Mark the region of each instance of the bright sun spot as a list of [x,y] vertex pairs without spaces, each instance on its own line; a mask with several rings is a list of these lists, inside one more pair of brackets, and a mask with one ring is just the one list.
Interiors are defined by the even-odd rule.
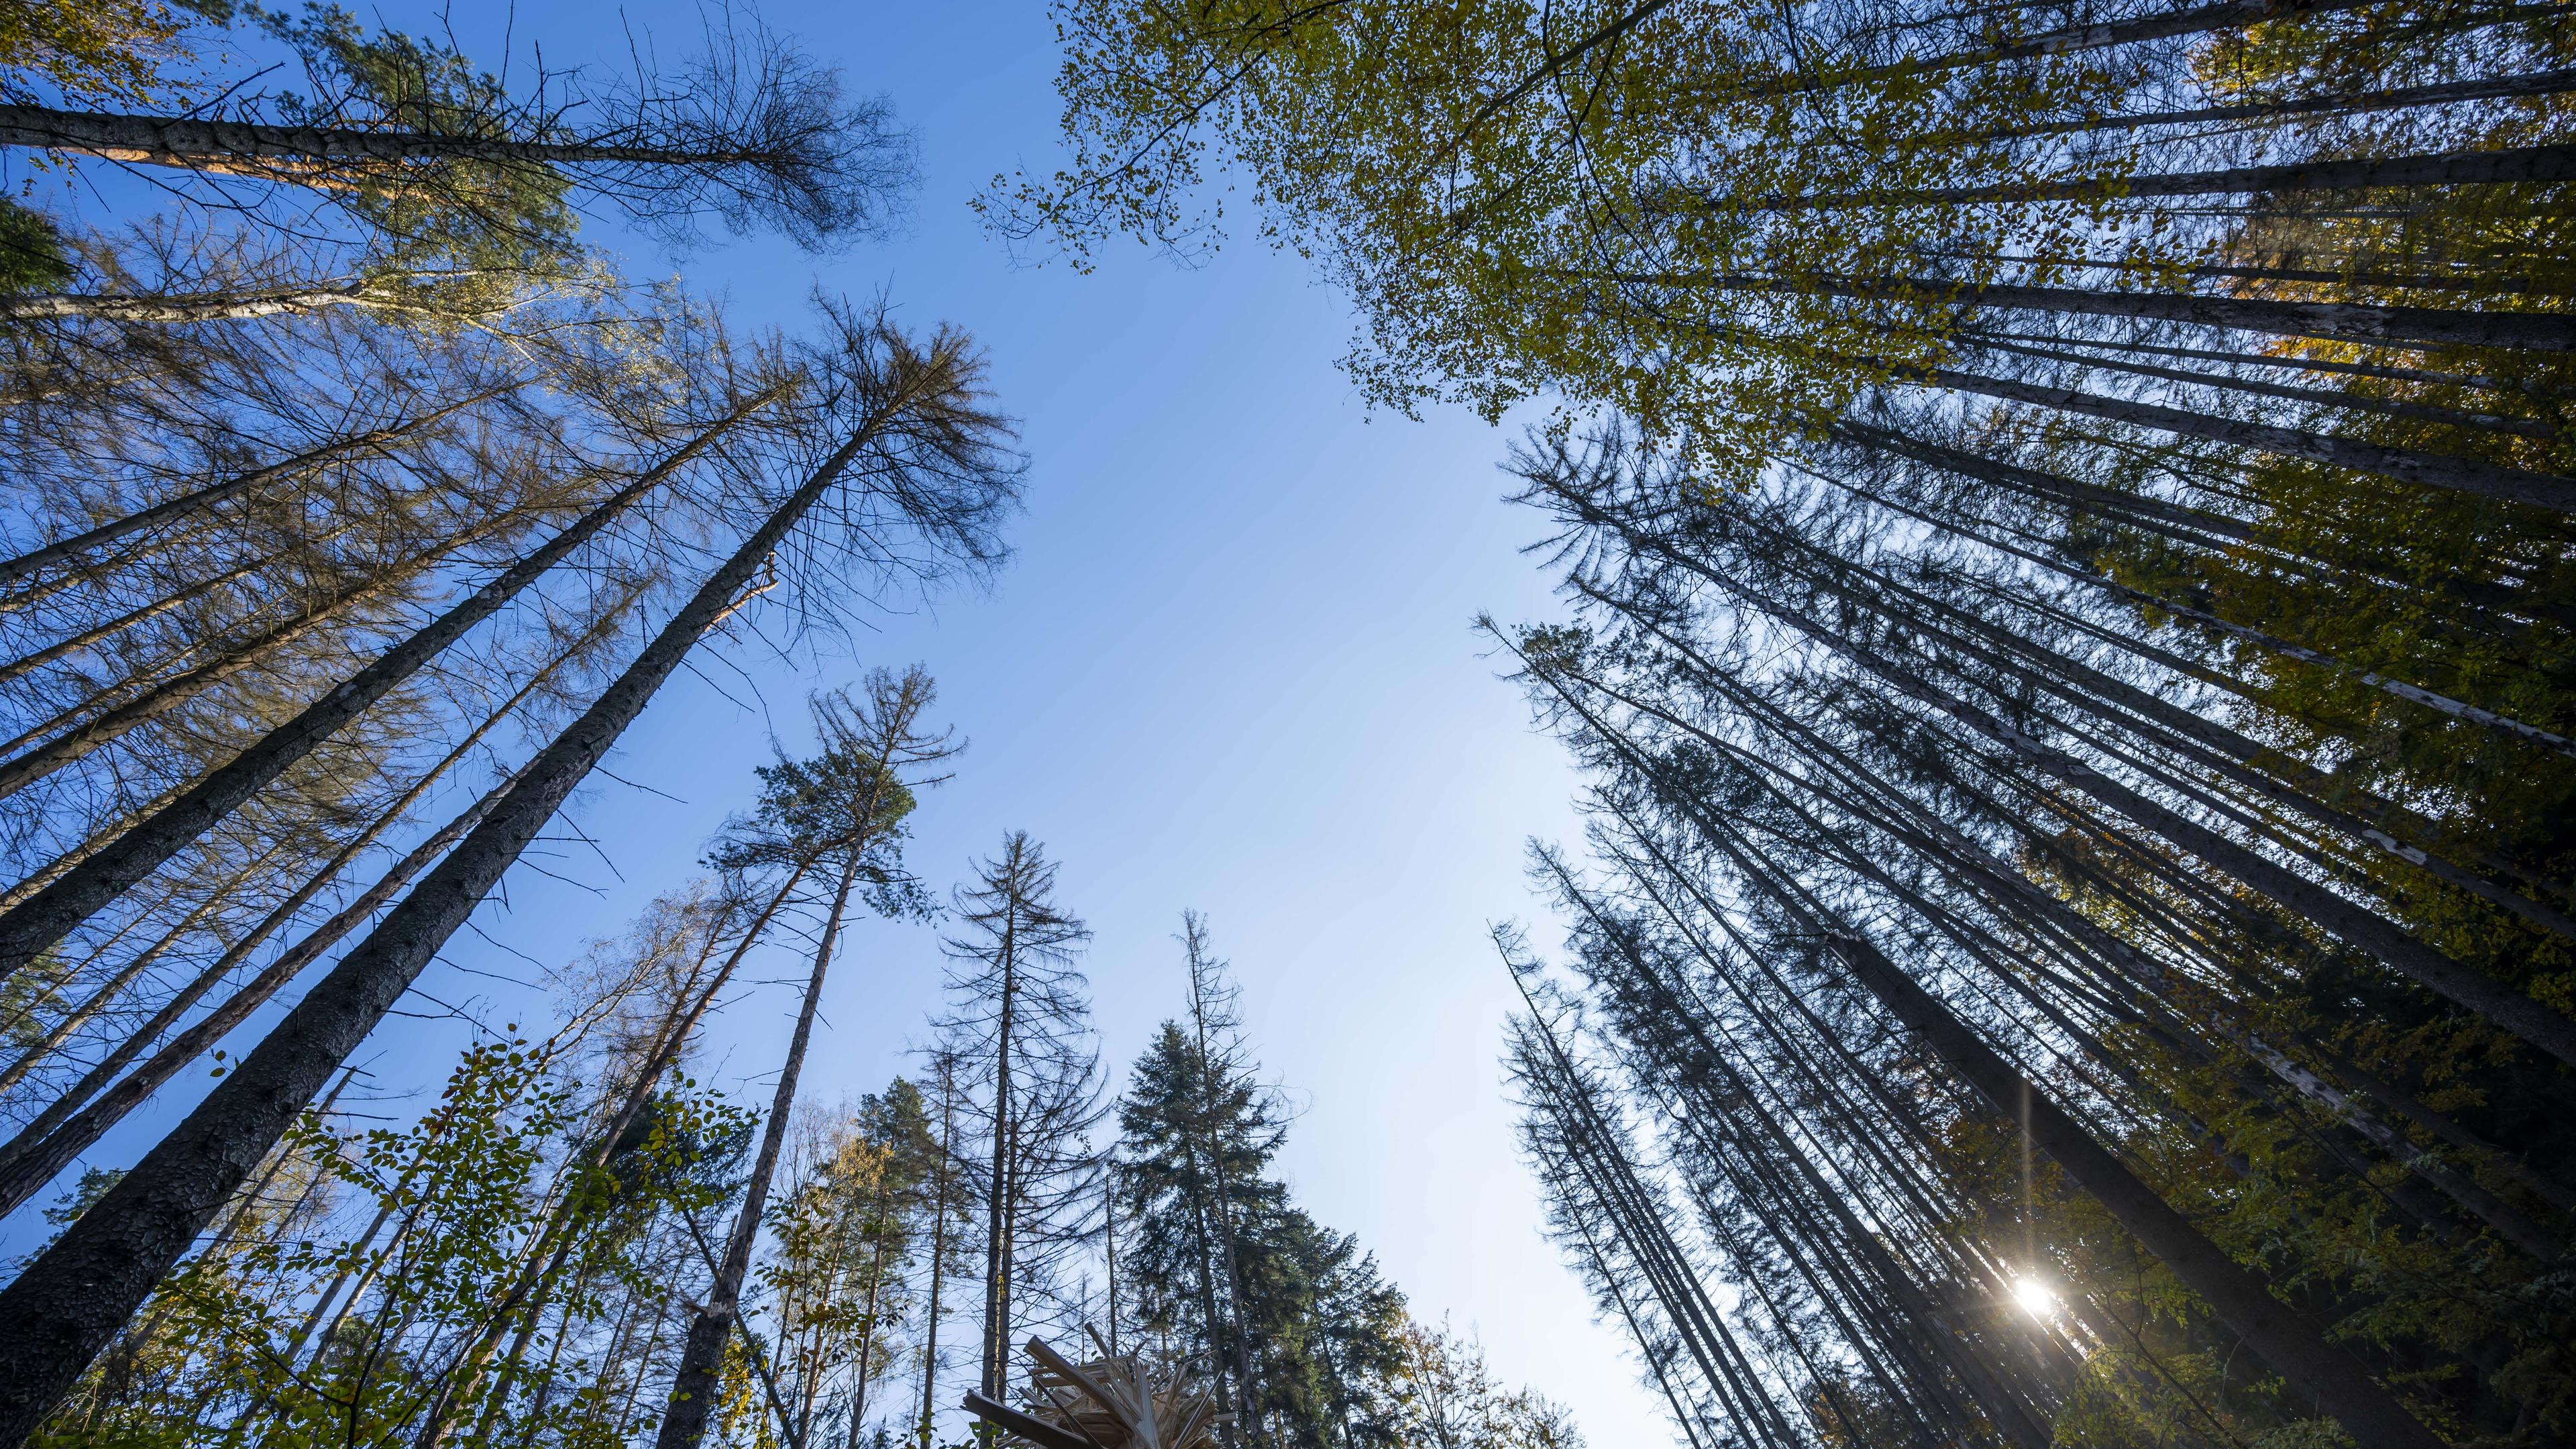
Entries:
[[2016,1281],[2013,1287],[2014,1297],[2021,1308],[2035,1318],[2045,1319],[2052,1315],[2056,1306],[2055,1296],[2039,1278],[2026,1277]]

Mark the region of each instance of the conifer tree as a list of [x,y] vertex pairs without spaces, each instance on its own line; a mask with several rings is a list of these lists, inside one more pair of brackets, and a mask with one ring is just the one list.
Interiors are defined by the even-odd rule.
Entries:
[[947,939],[949,1005],[936,1024],[942,1058],[954,1062],[975,1163],[982,1249],[978,1386],[987,1398],[1003,1398],[1020,1331],[1046,1319],[1062,1265],[1079,1245],[1093,1159],[1086,1135],[1101,1115],[1099,1069],[1084,976],[1075,963],[1090,931],[1055,901],[1056,866],[1023,831],[1006,834],[998,853],[979,864],[975,883],[957,889],[952,908],[962,933]]
[[1389,1384],[1396,1367],[1403,1301],[1348,1235],[1332,1232],[1295,1207],[1273,1164],[1286,1136],[1286,1114],[1276,1091],[1262,1084],[1244,1041],[1229,969],[1212,951],[1204,917],[1187,911],[1180,936],[1188,976],[1187,1013],[1165,1026],[1136,1064],[1118,1108],[1121,1131],[1116,1172],[1124,1224],[1124,1276],[1141,1330],[1173,1337],[1204,1359],[1237,1416],[1227,1433],[1238,1443],[1289,1447],[1401,1443]]
[[813,714],[824,751],[811,760],[783,759],[759,769],[762,793],[753,811],[731,824],[709,861],[726,872],[809,873],[824,889],[811,967],[740,1207],[710,1287],[692,1322],[657,1440],[662,1449],[692,1449],[702,1440],[783,1149],[826,979],[855,892],[865,887],[867,904],[887,915],[926,916],[929,907],[918,885],[901,867],[902,824],[915,806],[915,789],[940,780],[923,772],[956,753],[948,734],[930,732],[921,716],[936,692],[927,674],[916,667],[899,676],[882,669],[870,672],[863,698],[845,694],[817,697]]

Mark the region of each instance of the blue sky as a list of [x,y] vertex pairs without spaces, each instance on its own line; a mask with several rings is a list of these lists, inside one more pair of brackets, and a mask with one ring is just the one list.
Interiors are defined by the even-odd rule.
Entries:
[[[963,323],[990,348],[1000,402],[1021,420],[1033,467],[1014,563],[991,590],[890,619],[847,655],[791,668],[755,662],[750,709],[686,678],[664,693],[610,768],[677,799],[608,786],[586,794],[581,819],[618,868],[582,870],[598,895],[518,875],[507,915],[488,910],[477,923],[512,949],[559,962],[685,876],[710,830],[744,799],[773,732],[801,744],[804,693],[875,663],[926,663],[971,750],[917,815],[913,866],[944,889],[1009,828],[1028,829],[1062,862],[1062,899],[1097,931],[1088,962],[1106,1054],[1119,1070],[1180,1000],[1179,912],[1202,909],[1243,984],[1243,1007],[1260,1057],[1303,1108],[1283,1162],[1305,1207],[1371,1248],[1421,1316],[1476,1328],[1501,1374],[1567,1402],[1600,1448],[1668,1440],[1617,1333],[1599,1324],[1539,1229],[1535,1192],[1513,1151],[1497,1053],[1511,990],[1483,935],[1489,919],[1531,916],[1521,842],[1571,836],[1571,775],[1467,627],[1479,609],[1509,620],[1553,615],[1543,573],[1518,551],[1539,520],[1506,504],[1495,465],[1512,435],[1455,412],[1417,422],[1368,410],[1335,365],[1350,332],[1348,305],[1293,261],[1241,242],[1194,270],[1115,244],[1094,274],[1015,267],[966,206],[997,171],[1055,162],[1054,30],[1040,6],[778,5],[766,17],[867,91],[884,90],[922,141],[925,181],[906,235],[819,259],[772,241],[737,242],[678,259],[630,248],[636,271],[675,270],[749,320],[795,325],[810,287],[892,298],[907,321]],[[899,1069],[938,993],[937,933],[872,921],[852,937],[829,993],[808,1096],[875,1089]],[[694,8],[556,2],[455,10],[457,33],[476,54],[497,56],[504,25],[555,63],[620,59],[629,26],[674,56],[695,39]],[[715,1024],[715,1046],[738,1081],[774,1060],[792,1000],[775,988]],[[438,1069],[394,1030],[369,1052],[387,1078]],[[421,984],[446,1000],[498,988],[443,965]],[[428,7],[387,3],[366,13],[400,29],[433,28]],[[457,964],[526,974],[499,951],[460,939]],[[142,1145],[121,1133],[98,1156],[122,1161]]]

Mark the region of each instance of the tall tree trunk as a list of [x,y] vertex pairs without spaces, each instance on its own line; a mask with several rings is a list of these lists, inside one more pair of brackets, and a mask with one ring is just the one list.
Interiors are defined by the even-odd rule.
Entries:
[[2104,370],[2226,392],[2436,424],[2473,433],[2502,433],[2548,442],[2560,435],[2557,426],[2544,420],[2478,413],[2387,398],[2349,390],[2333,391],[2263,381],[2224,372],[2196,372],[2109,357],[2102,357],[1975,337],[1960,339],[1976,347],[2057,364]]
[[854,1369],[845,1449],[860,1449],[869,1387],[872,1379],[872,1356],[879,1329],[880,1305],[886,1278],[885,1205],[880,1202],[875,1244],[873,1248],[863,1330]]
[[589,539],[747,417],[785,394],[785,383],[761,391],[586,513],[583,517],[364,668],[31,899],[0,916],[0,981],[14,973],[306,756]]
[[35,1044],[0,1072],[0,1092],[12,1087],[63,1046],[80,1028],[123,996],[125,991],[165,953],[220,908],[234,903],[233,894],[260,868],[286,847],[280,843],[231,873],[222,881],[207,888],[204,897],[167,931],[129,959],[75,1007],[65,1013]]
[[2076,390],[1987,377],[1946,368],[1923,369],[1918,379],[1930,384],[2243,447],[2280,456],[2305,459],[2417,485],[2567,513],[2576,511],[2576,480],[2465,458],[2392,447],[2331,434],[2240,420]]
[[172,326],[304,314],[335,306],[395,306],[393,299],[382,294],[378,280],[370,278],[353,283],[296,288],[277,288],[201,294],[106,294],[50,293],[0,297],[0,320],[23,322],[76,319],[131,325]]
[[754,165],[796,157],[748,141],[713,150],[663,146],[513,140],[481,128],[451,132],[273,124],[68,110],[0,104],[0,144],[98,156],[108,160],[253,176],[309,185],[346,186],[346,171],[364,173],[416,162],[457,162],[515,168],[593,165],[691,166]]
[[[2100,591],[2144,611],[2166,614],[2242,641],[2267,652],[2351,678],[2361,685],[2464,722],[2477,724],[2525,744],[2576,758],[2575,740],[2413,684],[2379,674],[2336,657],[2159,594],[2148,593],[2093,570],[2079,568],[1990,535],[1954,519],[1923,512],[1827,474],[1818,473],[1859,498]],[[2190,661],[2159,652],[2159,662],[2257,703],[2260,697],[2241,681],[2214,671],[2199,671]],[[2128,641],[2124,647],[2143,650],[2145,641]]]
[[2269,120],[2308,115],[2351,115],[2482,100],[2552,95],[2576,88],[2576,69],[2560,69],[2427,85],[2202,107],[2185,110],[2115,114],[2030,123],[1956,139],[1986,141],[2179,125],[2205,125],[2247,120]]
[[2049,1098],[1863,939],[1829,933],[1826,945],[1871,995],[1914,1031],[2004,1119],[2016,1122],[2027,1136],[2193,1291],[2286,1382],[2300,1400],[2332,1417],[2366,1449],[2445,1449],[2441,1441],[2345,1354],[2188,1222]]
[[2525,594],[2454,574],[2425,582],[2280,547],[2261,529],[2226,515],[2022,467],[1972,453],[1925,442],[1891,431],[1845,420],[1830,427],[1829,435],[1869,450],[1900,457],[2015,492],[2109,523],[2148,531],[2190,549],[2222,552],[2231,544],[2321,575],[2330,573],[2385,589],[2426,591],[2475,608],[2527,618],[2546,619],[2576,628],[2576,611],[2530,600]]
[[185,604],[217,588],[256,574],[283,555],[272,555],[190,583],[165,596],[0,665],[0,683],[6,683]]
[[[708,1296],[693,1316],[656,1442],[658,1449],[695,1449],[702,1442],[716,1395],[724,1350],[739,1316],[740,1294],[760,1231],[765,1204],[784,1141],[820,997],[846,909],[860,866],[860,853],[854,848],[843,870],[813,958],[811,972],[742,1203]],[[784,1404],[777,1406],[785,1421]]]
[[1206,971],[1198,917],[1185,917],[1185,936],[1191,974],[1191,1007],[1202,1093],[1195,1111],[1209,1156],[1209,1173],[1213,1192],[1209,1203],[1234,1332],[1236,1410],[1240,1429],[1248,1430],[1254,1422],[1254,1368],[1250,1329],[1222,1147],[1215,1134],[1216,1100],[1220,1094],[1217,1063],[1211,1052],[1205,984]]
[[1115,1162],[1113,1157],[1104,1163],[1104,1275],[1106,1287],[1108,1330],[1107,1352],[1112,1357],[1118,1356],[1120,1314],[1118,1304],[1118,1273],[1115,1240],[1116,1197],[1115,1190]]
[[2192,172],[2007,183],[1989,185],[1764,198],[1750,207],[1758,211],[1827,210],[1854,207],[2088,200],[2111,201],[2134,197],[2348,190],[2383,187],[2564,182],[2576,178],[2576,146],[2544,145],[2528,147],[2239,167]]
[[[298,889],[161,1007],[82,1078],[0,1148],[0,1182],[13,1182],[7,1166],[100,1090],[266,940],[285,926],[385,831],[393,828],[430,789],[598,634],[596,628],[535,673],[384,810],[373,825],[348,842]],[[498,799],[502,785],[496,785],[472,808],[406,854],[398,865],[301,943],[286,953],[217,1013],[235,1023],[354,926],[467,829]],[[153,1090],[173,1067],[158,1057],[145,1071]],[[218,1038],[200,1037],[210,1047]],[[88,1139],[72,1150],[86,1150]]]
[[331,1073],[367,1036],[677,668],[692,648],[875,435],[869,426],[838,449],[750,535],[592,705],[547,747],[474,832],[321,981],[170,1134],[0,1294],[0,1357],[14,1372],[0,1388],[0,1449],[18,1449],[181,1255],[229,1191],[285,1131]]
[[1972,49],[1838,71],[1829,68],[1734,92],[1748,97],[1781,96],[2019,60],[2080,53],[2148,41],[2232,29],[2309,14],[2325,14],[2364,7],[2369,0],[2220,0],[2216,3],[2113,22],[2070,26]]
[[24,901],[112,842],[132,820],[146,817],[179,796],[189,782],[183,779],[163,788],[154,796],[129,810],[111,814],[79,842],[21,880],[0,891],[0,911],[5,911]]
[[2425,944],[2390,921],[2135,790],[1812,622],[1775,610],[1771,615],[1856,663],[1898,690],[1954,719],[2026,763],[2060,779],[2240,881],[2280,906],[2369,953],[2392,969],[2567,1063],[2576,1064],[2576,1020]]
[[938,1369],[938,1340],[948,1245],[949,1191],[955,1172],[955,1089],[952,1064],[944,1061],[937,1068],[941,1075],[942,1129],[932,1203],[933,1218],[929,1292],[926,1301],[921,1396],[915,1449],[933,1449]]
[[[227,648],[211,659],[154,682],[132,677],[67,709],[0,746],[20,751],[0,762],[0,798],[12,794],[162,716],[181,709],[213,689],[340,620],[348,610],[386,597],[416,578],[463,540],[441,543],[435,552],[334,590],[246,642]],[[142,684],[141,692],[111,704],[108,699],[125,685]],[[52,729],[60,732],[36,742]]]
[[1818,278],[1709,273],[1611,273],[1558,273],[1571,280],[1598,280],[1639,285],[1935,303],[1964,308],[2069,314],[2184,323],[2215,328],[2387,346],[2470,346],[2548,352],[2576,351],[2576,315],[2552,312],[2464,310],[2354,303],[2286,301],[2172,292],[2138,292],[2000,283],[1971,283],[1936,277]]
[[1008,1240],[1013,1218],[1010,1196],[1011,1123],[1010,1114],[1010,1063],[1016,1003],[1016,930],[1019,906],[1014,900],[1010,904],[998,957],[1003,973],[996,1032],[994,1122],[987,1205],[985,1295],[980,1387],[985,1398],[1001,1401],[1006,1389],[1009,1324]]

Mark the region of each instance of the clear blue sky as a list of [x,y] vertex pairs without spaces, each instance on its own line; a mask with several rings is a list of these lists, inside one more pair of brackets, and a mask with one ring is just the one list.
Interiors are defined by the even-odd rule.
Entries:
[[[1500,501],[1506,433],[1454,412],[1418,422],[1368,411],[1335,365],[1351,326],[1345,299],[1256,243],[1238,242],[1194,271],[1118,244],[1095,274],[1015,267],[966,206],[997,170],[1053,166],[1058,133],[1053,29],[1041,6],[773,4],[765,17],[868,91],[885,91],[922,141],[926,183],[906,236],[820,259],[771,241],[736,242],[676,260],[634,247],[636,271],[678,269],[695,290],[729,295],[738,317],[794,324],[812,285],[864,297],[884,287],[910,322],[959,321],[989,346],[1001,402],[1023,422],[1033,470],[1014,563],[988,594],[950,598],[806,672],[755,667],[764,715],[685,678],[665,693],[610,767],[679,801],[609,786],[586,794],[581,819],[618,867],[567,861],[601,896],[516,875],[510,911],[476,918],[495,940],[555,963],[687,874],[709,831],[744,800],[773,728],[802,744],[804,691],[849,680],[863,664],[924,662],[972,750],[916,817],[915,869],[944,888],[1009,828],[1027,828],[1062,862],[1062,896],[1098,933],[1088,961],[1108,1060],[1123,1066],[1179,1000],[1178,913],[1202,909],[1239,974],[1250,1033],[1269,1071],[1304,1106],[1283,1161],[1301,1202],[1323,1222],[1358,1234],[1423,1317],[1476,1328],[1501,1374],[1571,1404],[1595,1449],[1668,1441],[1619,1334],[1600,1324],[1540,1230],[1535,1194],[1512,1146],[1497,1051],[1511,990],[1483,935],[1489,919],[1532,916],[1521,842],[1571,835],[1571,774],[1467,628],[1480,608],[1512,621],[1556,613],[1537,565],[1517,553],[1539,520]],[[836,971],[808,1095],[869,1091],[899,1070],[937,993],[936,933],[877,922],[860,929]],[[554,64],[622,59],[624,24],[675,56],[695,43],[694,7],[543,1],[456,9],[458,35],[477,55],[497,56],[504,23]],[[791,1000],[773,989],[716,1024],[721,1058],[739,1077],[774,1061]],[[393,1032],[369,1052],[387,1078],[442,1068]],[[443,964],[421,984],[447,1001],[501,989]],[[403,0],[361,11],[397,29],[433,28],[432,7]],[[523,976],[524,966],[460,936],[455,962]],[[127,1160],[142,1145],[128,1132],[103,1144],[99,1160]]]

